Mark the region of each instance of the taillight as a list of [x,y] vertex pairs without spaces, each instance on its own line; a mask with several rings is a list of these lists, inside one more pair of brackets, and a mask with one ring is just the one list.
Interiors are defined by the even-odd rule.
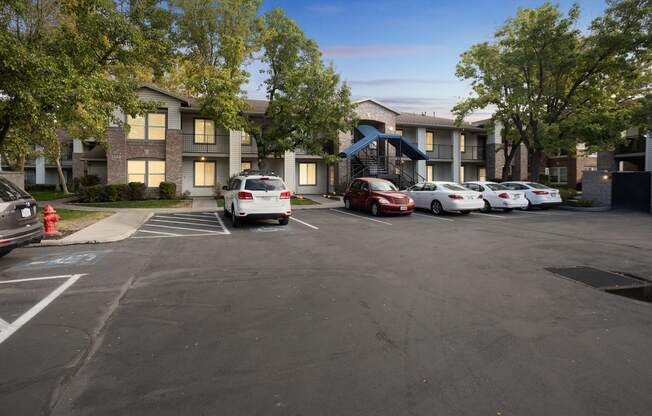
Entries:
[[508,199],[510,198],[508,193],[503,192],[498,195],[498,197],[504,199]]
[[550,192],[540,190],[536,190],[532,192],[536,195],[548,195],[549,193]]
[[253,194],[249,192],[240,191],[239,193],[238,191],[238,199],[241,200],[253,200]]
[[465,198],[461,195],[455,194],[450,194],[447,196],[451,199],[458,200],[463,199]]
[[280,199],[290,199],[291,197],[291,192],[287,191],[282,191],[280,195]]
[[479,194],[477,198],[479,199],[483,199],[483,194]]

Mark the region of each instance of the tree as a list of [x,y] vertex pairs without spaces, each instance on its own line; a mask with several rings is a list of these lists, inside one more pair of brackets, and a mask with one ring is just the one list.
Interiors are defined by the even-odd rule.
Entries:
[[241,87],[248,81],[249,74],[244,70],[244,66],[259,48],[260,19],[256,16],[262,0],[176,0],[175,5],[179,11],[177,15],[177,36],[180,48],[179,65],[175,68],[185,73],[183,89],[192,95],[198,97],[202,112],[214,120],[216,124],[228,129],[243,129],[248,125],[243,113],[249,107]]
[[557,7],[546,4],[536,9],[519,9],[516,15],[496,32],[493,43],[476,45],[462,55],[457,71],[458,77],[471,80],[474,96],[455,107],[460,118],[483,105],[496,105],[500,116],[508,116],[527,148],[531,180],[538,180],[541,156],[556,153],[560,150],[574,151],[577,143],[585,143],[592,149],[609,147],[619,140],[621,131],[630,126],[641,106],[641,97],[650,93],[650,66],[652,62],[650,48],[652,21],[652,0],[611,0],[608,4],[605,14],[592,22],[586,35],[576,28],[580,8],[574,5],[566,16],[562,16]]
[[295,22],[287,17],[281,9],[273,9],[264,16],[263,51],[262,60],[266,67],[262,72],[267,76],[264,84],[269,102],[264,119],[254,129],[260,160],[263,164],[265,158],[272,155],[279,157],[286,151],[293,151],[300,147],[312,154],[320,154],[328,158],[323,145],[332,141],[336,146],[339,133],[350,130],[354,124],[355,116],[348,86],[340,84],[340,78],[331,65],[324,65],[318,46],[313,40],[307,38]]
[[138,82],[137,69],[146,66],[153,68],[153,72],[159,74],[164,72],[172,44],[169,35],[172,20],[170,12],[159,4],[158,0],[121,1],[104,0],[0,0],[0,77],[0,147],[9,134],[27,138],[32,145],[39,144],[52,149],[58,147],[48,141],[57,140],[55,131],[61,127],[80,139],[94,137],[100,142],[105,140],[105,130],[111,121],[123,126],[125,122],[114,115],[114,109],[119,108],[132,115],[144,112],[156,104],[140,102],[134,90]]

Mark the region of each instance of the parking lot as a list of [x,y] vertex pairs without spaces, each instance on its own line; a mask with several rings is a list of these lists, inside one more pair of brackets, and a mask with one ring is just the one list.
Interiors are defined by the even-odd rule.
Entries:
[[103,415],[251,414],[312,415],[486,414],[543,415],[647,414],[652,404],[648,386],[652,383],[652,366],[645,358],[652,348],[652,304],[613,294],[563,277],[549,269],[583,267],[652,279],[652,219],[649,214],[621,212],[580,213],[560,210],[433,216],[424,210],[407,217],[373,217],[366,213],[341,209],[296,210],[287,227],[267,220],[233,228],[222,213],[153,216],[130,240],[106,245],[18,250],[0,261],[0,318],[4,328],[28,316],[0,345],[0,409],[2,414]]

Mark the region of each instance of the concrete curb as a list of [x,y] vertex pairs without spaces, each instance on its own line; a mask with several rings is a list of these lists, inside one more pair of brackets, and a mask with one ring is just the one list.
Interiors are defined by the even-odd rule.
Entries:
[[150,212],[139,224],[132,229],[124,232],[120,234],[108,238],[91,240],[79,241],[64,241],[64,239],[56,240],[42,240],[40,244],[30,245],[30,247],[55,246],[66,246],[86,244],[94,244],[109,243],[121,241],[128,238],[132,235],[146,222],[155,214]]
[[611,207],[607,206],[585,207],[576,207],[563,205],[559,205],[554,208],[558,209],[570,211],[585,212],[603,212],[611,210]]

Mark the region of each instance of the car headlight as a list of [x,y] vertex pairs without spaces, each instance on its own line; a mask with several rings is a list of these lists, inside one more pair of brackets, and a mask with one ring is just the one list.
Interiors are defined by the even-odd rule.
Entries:
[[414,204],[414,200],[412,198],[408,198],[408,204]]
[[388,204],[390,203],[387,199],[383,198],[379,198],[378,201],[381,204]]

